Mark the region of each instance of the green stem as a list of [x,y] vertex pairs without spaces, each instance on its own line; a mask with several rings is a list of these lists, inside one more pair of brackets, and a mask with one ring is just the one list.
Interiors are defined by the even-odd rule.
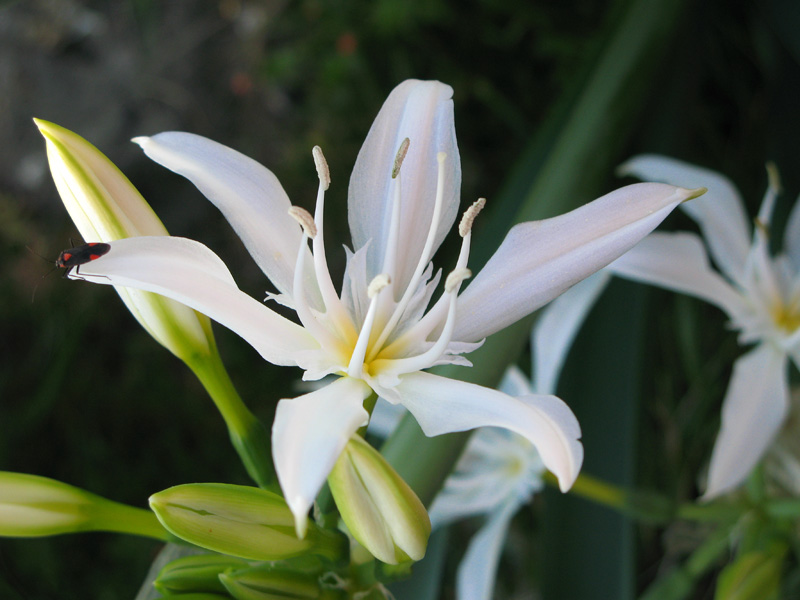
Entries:
[[174,538],[163,527],[151,511],[130,506],[97,497],[91,507],[91,513],[88,523],[88,530],[114,532],[148,537],[162,541],[170,541]]
[[198,356],[186,362],[206,389],[226,423],[232,443],[250,476],[261,488],[279,491],[271,455],[271,444],[269,432],[264,424],[246,406],[236,390],[215,348],[209,355]]
[[[675,518],[699,522],[734,522],[748,510],[747,506],[725,502],[699,504],[695,503],[686,503],[676,507],[670,500],[660,494],[635,490],[631,491],[584,473],[578,476],[569,492],[598,504],[605,506],[640,521],[655,523],[667,523]],[[780,511],[792,515],[794,510],[800,513],[800,501],[793,501],[787,505],[775,506],[776,512]],[[546,472],[543,478],[547,484],[557,488],[559,483],[552,473]]]

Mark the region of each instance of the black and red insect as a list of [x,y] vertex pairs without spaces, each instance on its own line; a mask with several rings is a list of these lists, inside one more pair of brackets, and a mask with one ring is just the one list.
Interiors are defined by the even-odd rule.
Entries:
[[66,279],[73,270],[76,275],[80,274],[79,267],[83,265],[97,259],[106,254],[110,251],[111,247],[108,243],[93,242],[65,250],[61,252],[55,262],[56,267],[66,269],[64,276]]

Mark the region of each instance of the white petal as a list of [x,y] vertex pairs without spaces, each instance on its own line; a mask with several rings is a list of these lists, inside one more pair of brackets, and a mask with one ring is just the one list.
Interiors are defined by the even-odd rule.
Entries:
[[514,502],[508,502],[500,508],[498,512],[492,515],[484,526],[478,531],[470,542],[464,557],[458,568],[456,584],[458,600],[492,600],[497,569],[510,522],[520,505]]
[[[303,233],[299,225],[288,213],[291,203],[276,176],[265,167],[252,159],[230,148],[201,136],[182,132],[164,132],[151,137],[140,137],[133,140],[142,147],[147,156],[165,167],[187,178],[220,210],[239,236],[258,265],[279,291],[291,297],[294,267]],[[316,290],[316,280],[311,281],[312,261],[309,256],[307,261],[310,290]]]
[[645,181],[657,181],[689,188],[705,187],[709,190],[700,198],[682,205],[682,209],[698,223],[714,260],[722,271],[734,281],[740,282],[750,244],[750,220],[747,216],[743,202],[736,188],[728,178],[714,171],[664,156],[654,155],[638,155],[619,167],[618,173],[634,176]]
[[697,192],[660,184],[635,184],[617,190],[566,214],[546,220],[519,224],[512,228],[500,247],[460,297],[457,320],[453,338],[462,341],[477,341],[515,322],[556,297],[575,284],[620,256],[647,235],[681,202],[694,196]]
[[498,388],[498,390],[511,396],[515,396],[529,395],[533,393],[533,389],[531,387],[531,383],[519,367],[512,365],[505,372]]
[[439,246],[455,220],[460,196],[461,168],[455,134],[452,95],[452,88],[440,82],[409,80],[397,86],[390,94],[376,118],[359,154],[350,180],[348,212],[354,248],[358,250],[371,240],[368,263],[368,281],[380,272],[386,248],[392,209],[391,174],[397,152],[403,140],[409,138],[410,146],[401,168],[402,193],[399,236],[400,244],[395,282],[397,289],[404,289],[419,260],[428,232],[436,196],[438,163],[437,152],[447,153],[445,165],[446,178],[442,216],[437,232],[434,250]]
[[611,274],[607,271],[600,271],[577,284],[544,308],[535,325],[532,332],[533,372],[533,388],[536,393],[554,395],[562,367],[573,341],[590,310],[609,280]]
[[501,427],[524,436],[536,447],[546,468],[555,474],[563,491],[568,490],[577,476],[583,459],[583,448],[579,441],[580,426],[568,406],[554,396],[529,396],[519,399],[488,388],[421,372],[401,376],[401,383],[396,388],[401,402],[414,416],[427,436],[431,436],[489,426]]
[[786,367],[786,355],[764,342],[737,360],[734,365],[732,377],[723,403],[721,427],[712,454],[709,471],[707,488],[703,498],[707,500],[728,492],[742,483],[773,441],[788,412],[789,394]]
[[716,305],[725,311],[731,317],[741,316],[745,310],[743,298],[725,279],[712,269],[702,242],[696,234],[686,232],[668,233],[655,232],[609,266],[608,270],[619,276],[695,296]]
[[153,292],[176,300],[204,314],[235,332],[249,343],[268,361],[280,365],[296,365],[295,354],[318,347],[315,340],[301,327],[279,315],[238,289],[229,271],[219,257],[201,243],[184,238],[155,236],[129,238],[110,242],[111,250],[101,258],[80,266],[80,273],[76,275],[96,283],[120,286]]
[[800,197],[798,197],[792,209],[786,225],[784,235],[785,245],[784,249],[790,258],[793,266],[796,272],[800,273]]
[[307,513],[332,468],[351,436],[358,428],[367,424],[368,414],[363,407],[363,401],[372,391],[361,380],[344,377],[314,392],[292,399],[283,399],[278,402],[272,430],[273,457],[278,478],[286,500],[295,517],[299,537],[304,537]]
[[[533,447],[524,439],[508,430],[494,427],[484,427],[477,430],[471,437],[453,472],[447,479],[444,486],[432,503],[429,514],[433,527],[437,528],[463,518],[495,512],[504,503],[521,495],[521,490],[541,485],[540,476],[544,469]],[[537,468],[531,482],[521,480],[530,478],[531,470],[524,467],[534,458]]]

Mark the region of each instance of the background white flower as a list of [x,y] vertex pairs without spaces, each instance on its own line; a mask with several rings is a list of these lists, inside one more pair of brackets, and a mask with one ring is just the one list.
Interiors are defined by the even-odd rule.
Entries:
[[731,327],[739,331],[740,345],[756,345],[735,362],[731,379],[723,402],[721,426],[712,454],[704,498],[709,499],[732,490],[741,484],[772,442],[787,414],[789,404],[787,358],[800,366],[800,201],[794,205],[785,231],[783,252],[773,257],[769,251],[770,221],[779,186],[775,170],[771,167],[769,186],[756,219],[751,239],[745,208],[738,191],[728,179],[717,173],[665,157],[644,154],[632,159],[620,168],[622,172],[647,180],[674,181],[707,187],[709,191],[704,197],[682,207],[698,224],[711,257],[722,275],[713,269],[700,236],[687,232],[651,234],[636,247],[609,267],[615,274],[692,295],[717,305],[729,316]]
[[[437,528],[467,517],[483,516],[486,520],[470,542],[457,572],[457,597],[461,600],[486,600],[492,597],[498,563],[511,519],[543,486],[542,476],[545,467],[537,450],[528,440],[505,429],[480,428],[473,434],[455,468],[431,506],[430,515],[433,527]],[[532,381],[528,379],[517,366],[510,367],[504,376],[499,390],[523,401],[531,394],[554,394],[560,372],[576,334],[594,303],[610,278],[609,272],[600,271],[576,285],[543,309],[531,333],[532,363]],[[370,424],[370,432],[385,437],[396,426],[404,411],[385,402],[378,402]]]

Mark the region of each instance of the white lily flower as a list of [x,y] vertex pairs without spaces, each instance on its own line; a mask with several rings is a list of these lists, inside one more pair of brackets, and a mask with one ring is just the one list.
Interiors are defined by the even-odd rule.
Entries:
[[735,362],[731,379],[723,401],[721,427],[712,453],[704,499],[711,499],[734,489],[742,483],[770,446],[787,415],[789,403],[787,359],[800,366],[800,201],[793,209],[784,234],[784,253],[770,257],[769,248],[770,220],[779,185],[775,168],[769,168],[769,186],[756,219],[751,240],[744,204],[733,183],[720,174],[661,156],[643,155],[632,159],[620,168],[623,173],[650,180],[683,182],[707,187],[710,192],[703,198],[683,208],[699,225],[711,257],[721,273],[713,269],[700,236],[686,232],[652,234],[631,251],[608,267],[618,275],[695,296],[717,305],[729,316],[731,327],[739,331],[739,344],[755,346]]
[[701,193],[661,184],[640,184],[623,188],[563,216],[515,226],[487,265],[461,296],[458,291],[466,277],[472,222],[482,203],[469,208],[461,222],[462,250],[438,300],[425,312],[440,278],[429,262],[453,223],[458,210],[461,172],[453,118],[452,88],[441,83],[408,80],[393,90],[377,117],[358,156],[350,182],[348,213],[353,243],[340,293],[336,291],[327,267],[323,234],[324,194],[331,180],[321,151],[315,148],[320,184],[314,217],[292,204],[274,175],[255,161],[210,140],[189,133],[170,132],[136,140],[150,158],[190,179],[227,217],[262,270],[281,293],[273,298],[295,310],[301,324],[293,323],[240,291],[222,261],[201,243],[179,238],[139,238],[113,242],[111,252],[80,269],[85,280],[151,290],[183,302],[242,335],[270,363],[302,367],[305,380],[315,380],[334,373],[340,380],[303,396],[279,401],[273,428],[273,455],[281,487],[297,521],[298,535],[304,534],[307,512],[336,460],[353,433],[369,421],[363,402],[374,393],[409,409],[429,436],[488,425],[509,428],[536,443],[546,467],[556,474],[563,489],[571,487],[583,459],[577,421],[564,403],[552,396],[537,396],[530,404],[483,387],[421,372],[436,364],[470,364],[460,354],[474,349],[485,337],[523,317],[622,254],[652,230],[678,204]]

